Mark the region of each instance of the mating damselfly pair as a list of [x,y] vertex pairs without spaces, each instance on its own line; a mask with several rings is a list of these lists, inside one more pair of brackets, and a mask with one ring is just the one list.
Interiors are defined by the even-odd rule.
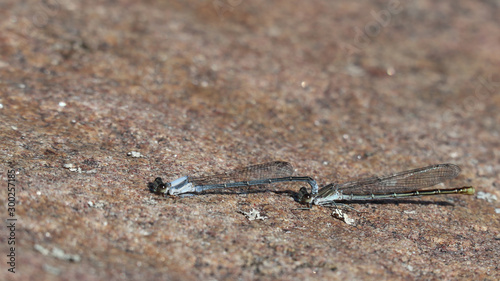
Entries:
[[305,187],[301,188],[298,194],[298,202],[309,205],[332,206],[338,201],[371,200],[447,194],[458,194],[473,195],[475,191],[474,187],[468,187],[441,189],[424,189],[457,177],[461,170],[459,166],[452,164],[437,164],[396,173],[386,176],[377,176],[359,179],[339,184],[334,183],[328,184],[320,189],[313,178],[306,176],[293,176],[293,167],[289,162],[275,161],[232,170],[224,173],[201,177],[193,177],[185,176],[165,184],[159,177],[148,184],[151,191],[158,194],[167,195],[178,195],[201,192],[214,189],[230,188],[261,185],[282,182],[307,182],[311,187],[310,194]]

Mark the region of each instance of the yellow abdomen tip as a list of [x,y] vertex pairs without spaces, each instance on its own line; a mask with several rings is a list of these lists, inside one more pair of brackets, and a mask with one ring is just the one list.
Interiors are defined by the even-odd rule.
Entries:
[[468,195],[474,195],[475,193],[475,188],[473,187],[465,187],[461,193]]

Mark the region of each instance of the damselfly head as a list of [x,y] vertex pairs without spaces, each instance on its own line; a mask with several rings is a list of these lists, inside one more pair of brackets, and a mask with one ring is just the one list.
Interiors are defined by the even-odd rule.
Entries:
[[158,177],[152,182],[148,183],[148,186],[151,192],[158,194],[164,194],[168,188],[166,184],[164,183],[160,177]]
[[301,187],[301,188],[299,191],[298,197],[298,201],[303,204],[310,204],[312,200],[312,196],[311,195],[307,190],[305,187]]

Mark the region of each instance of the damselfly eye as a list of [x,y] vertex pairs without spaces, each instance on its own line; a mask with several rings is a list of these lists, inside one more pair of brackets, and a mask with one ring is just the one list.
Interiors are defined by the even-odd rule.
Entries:
[[301,187],[300,191],[299,189],[299,194],[298,198],[299,202],[304,203],[309,203],[311,200],[311,195],[307,190],[305,187]]
[[160,177],[158,177],[152,182],[148,183],[148,188],[149,188],[151,192],[156,193],[160,192],[160,193],[164,191],[162,191],[165,187],[165,185]]

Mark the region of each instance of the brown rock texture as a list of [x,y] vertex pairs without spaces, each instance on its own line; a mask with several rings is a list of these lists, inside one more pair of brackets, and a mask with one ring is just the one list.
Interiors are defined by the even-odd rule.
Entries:
[[[500,44],[499,1],[261,1],[226,0],[148,1],[7,0],[0,3],[0,199],[3,222],[0,238],[0,280],[499,280],[500,251],[500,150]],[[339,207],[355,222],[352,226],[332,216],[332,209],[318,206],[303,211],[292,196],[302,185],[287,182],[258,188],[216,191],[197,196],[166,198],[150,193],[146,184],[158,176],[170,181],[184,175],[199,176],[277,159],[293,163],[296,175],[312,176],[322,185],[373,175],[381,175],[437,163],[454,163],[462,166],[461,176],[439,187],[476,186],[476,196],[454,195],[355,203]],[[15,273],[9,272],[8,255],[15,252]],[[262,217],[251,221],[246,215],[253,209]],[[7,219],[17,219],[12,231]]]

